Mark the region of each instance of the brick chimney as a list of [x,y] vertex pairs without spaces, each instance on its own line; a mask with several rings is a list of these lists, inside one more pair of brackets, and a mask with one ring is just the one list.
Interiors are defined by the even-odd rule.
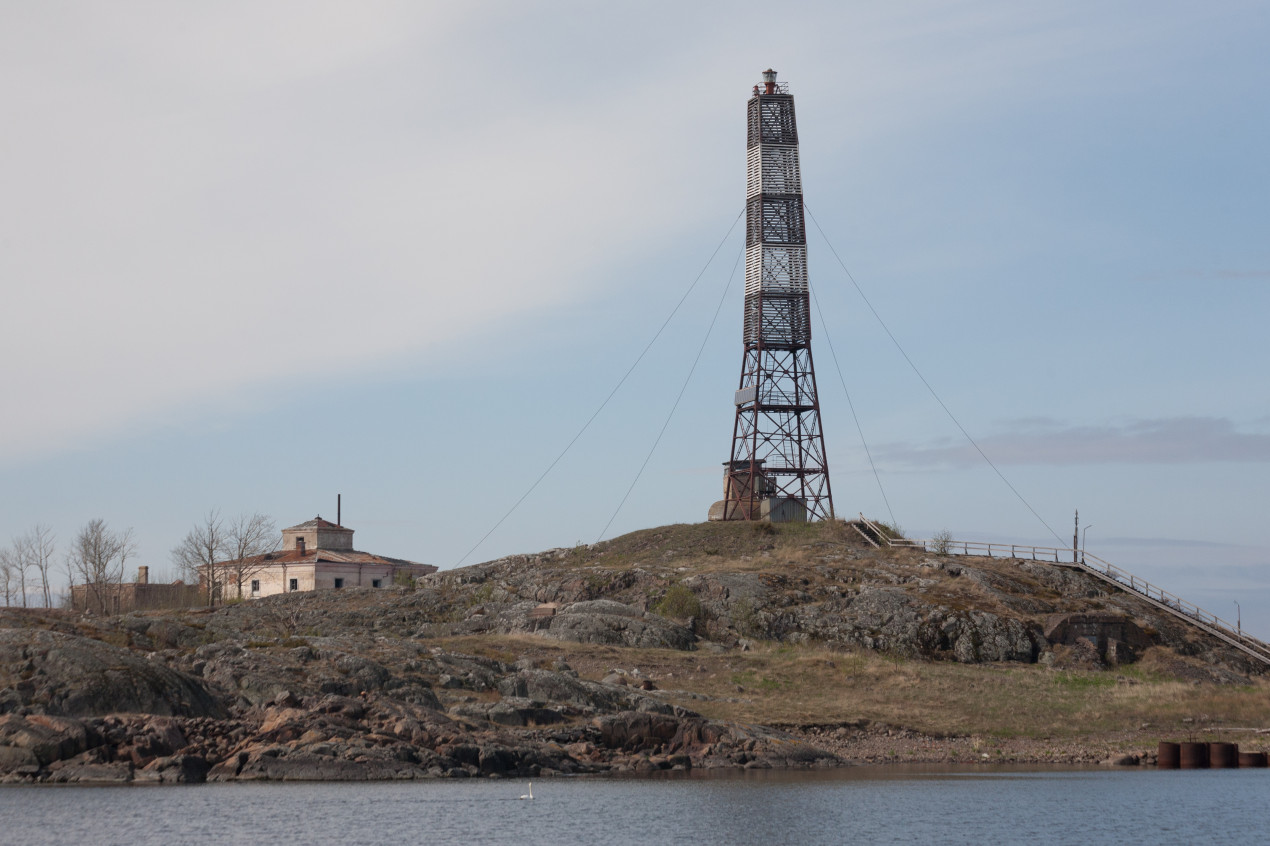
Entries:
[[138,584],[144,585],[148,584],[148,566],[143,565],[138,567],[137,576],[136,580]]
[[306,550],[306,545],[304,537],[296,537],[295,541],[297,550],[301,556],[305,554]]

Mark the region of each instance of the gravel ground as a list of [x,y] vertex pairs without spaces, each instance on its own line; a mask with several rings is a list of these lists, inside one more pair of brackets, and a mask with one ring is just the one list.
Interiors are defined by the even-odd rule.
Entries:
[[[853,763],[862,764],[906,763],[1006,763],[1099,764],[1111,766],[1155,765],[1157,745],[1162,740],[1182,741],[1188,737],[1163,737],[1150,727],[1137,731],[1121,732],[1097,738],[1040,739],[1034,738],[930,737],[909,730],[867,726],[778,726],[810,743],[828,750]],[[1239,743],[1241,751],[1265,751],[1270,749],[1270,740],[1260,732],[1250,730],[1243,733],[1231,733],[1221,739]]]

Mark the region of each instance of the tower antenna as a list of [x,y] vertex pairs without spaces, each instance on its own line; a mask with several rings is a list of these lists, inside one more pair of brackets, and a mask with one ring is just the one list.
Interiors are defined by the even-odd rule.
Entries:
[[735,416],[730,458],[724,465],[724,499],[710,508],[710,520],[793,522],[831,519],[834,513],[812,355],[807,249],[794,100],[785,83],[776,83],[776,71],[767,69],[748,102],[747,221],[743,354],[740,383],[734,396]]

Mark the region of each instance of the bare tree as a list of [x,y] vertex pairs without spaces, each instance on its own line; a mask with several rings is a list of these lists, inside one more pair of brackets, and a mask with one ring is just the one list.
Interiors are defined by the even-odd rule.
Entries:
[[0,549],[0,589],[3,593],[5,607],[11,606],[14,593],[15,581],[15,570],[12,558],[12,551],[8,549]]
[[228,541],[227,530],[218,510],[208,511],[204,519],[191,530],[177,547],[171,551],[172,562],[177,566],[180,577],[188,583],[197,583],[205,578],[207,589],[207,603],[212,606],[220,593],[217,563],[228,557]]
[[21,606],[24,608],[28,606],[28,594],[27,583],[28,561],[17,541],[15,541],[12,548],[12,554],[11,565],[17,576]]
[[74,589],[76,582],[76,570],[70,554],[69,553],[64,556],[63,566],[65,570],[67,582],[66,594],[64,594],[62,607],[69,608],[74,608]]
[[27,607],[28,599],[26,581],[28,562],[23,552],[23,544],[21,539],[15,538],[9,546],[0,549],[0,565],[5,569],[6,590],[6,605]]
[[248,514],[242,513],[230,523],[226,531],[226,559],[216,569],[220,569],[223,583],[232,589],[232,594],[238,598],[244,597],[244,584],[254,575],[270,565],[264,556],[280,547],[279,533],[272,518],[260,513]]
[[51,528],[42,524],[37,524],[31,530],[14,540],[13,545],[15,559],[23,572],[22,587],[25,592],[25,573],[29,571],[39,575],[40,591],[44,607],[52,607],[51,595],[49,579],[55,552],[55,536]]
[[103,519],[97,518],[85,525],[76,536],[67,554],[68,570],[85,585],[86,606],[102,612],[108,610],[108,602],[113,591],[122,583],[126,562],[137,551],[131,527],[121,533],[111,531]]

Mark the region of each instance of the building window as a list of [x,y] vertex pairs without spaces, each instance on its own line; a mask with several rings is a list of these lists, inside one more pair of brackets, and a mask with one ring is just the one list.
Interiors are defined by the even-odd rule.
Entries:
[[334,579],[334,589],[341,589],[344,585],[344,579],[338,577]]
[[289,580],[289,591],[293,592],[298,591],[298,579],[293,578]]
[[382,579],[372,579],[372,588],[380,588],[382,585]]
[[254,596],[259,596],[260,592],[260,580],[251,580],[251,594]]

